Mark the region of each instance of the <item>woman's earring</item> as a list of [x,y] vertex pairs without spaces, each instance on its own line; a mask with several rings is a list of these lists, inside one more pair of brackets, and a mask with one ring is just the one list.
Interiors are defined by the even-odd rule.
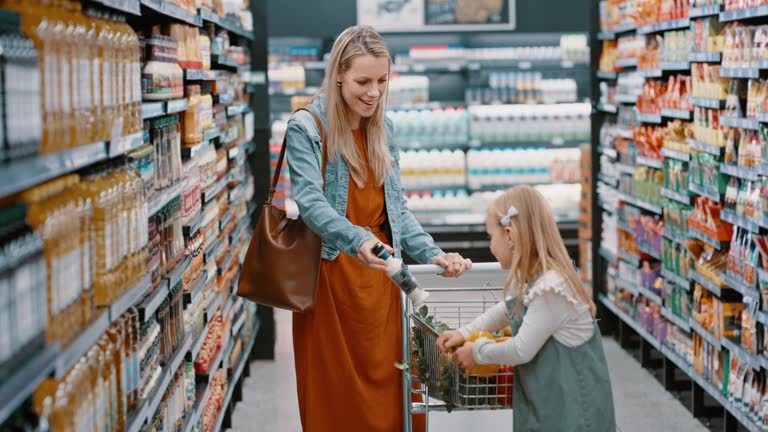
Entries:
[[336,86],[340,88],[341,88],[342,84],[341,85],[341,81],[337,81]]

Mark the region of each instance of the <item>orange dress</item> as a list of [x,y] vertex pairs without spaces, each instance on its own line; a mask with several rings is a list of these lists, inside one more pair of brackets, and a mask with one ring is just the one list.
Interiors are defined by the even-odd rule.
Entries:
[[[303,432],[333,432],[346,431],[391,432],[401,431],[403,427],[403,411],[402,372],[394,367],[394,363],[402,361],[401,310],[399,289],[384,272],[366,267],[354,257],[342,253],[334,260],[321,262],[316,304],[313,312],[293,315],[293,337],[299,408]],[[370,175],[364,188],[359,188],[350,177],[347,217],[352,224],[365,227],[378,227],[386,222],[384,190]],[[354,137],[361,155],[367,155],[365,140],[360,130],[354,130]],[[425,431],[424,415],[414,416],[414,431]],[[381,241],[392,244],[385,233],[375,233]]]

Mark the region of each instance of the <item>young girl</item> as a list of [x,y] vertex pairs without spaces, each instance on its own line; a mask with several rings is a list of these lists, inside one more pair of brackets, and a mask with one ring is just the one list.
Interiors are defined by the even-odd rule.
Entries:
[[[454,354],[456,362],[466,370],[478,364],[505,364],[515,366],[513,414],[515,432],[542,431],[615,432],[616,428],[611,386],[600,334],[594,318],[596,308],[574,269],[546,199],[532,187],[520,186],[507,191],[494,202],[488,212],[486,228],[491,240],[491,252],[509,273],[504,293],[509,302],[502,301],[461,329],[443,332],[436,342],[442,352],[461,346]],[[499,343],[482,338],[473,343],[464,341],[475,331],[497,331],[511,324],[514,337]]]

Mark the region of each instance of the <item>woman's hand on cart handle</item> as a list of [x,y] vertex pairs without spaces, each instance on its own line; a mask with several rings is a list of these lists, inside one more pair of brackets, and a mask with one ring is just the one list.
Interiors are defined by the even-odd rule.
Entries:
[[[357,258],[365,265],[370,268],[378,270],[386,271],[387,267],[386,261],[376,256],[372,251],[373,247],[380,242],[377,238],[371,238],[363,243],[358,253]],[[384,244],[385,248],[390,254],[394,255],[394,249],[388,245]]]
[[455,278],[460,276],[464,273],[472,268],[472,260],[463,258],[459,253],[447,253],[447,254],[433,258],[432,263],[444,268],[445,270],[441,275],[448,278]]
[[467,371],[468,371],[475,367],[477,364],[474,357],[473,350],[474,342],[467,342],[453,354],[454,360],[458,366]]
[[459,347],[465,343],[465,338],[459,331],[455,330],[449,330],[444,332],[437,338],[436,343],[438,348],[441,352],[446,353],[451,352],[455,347]]

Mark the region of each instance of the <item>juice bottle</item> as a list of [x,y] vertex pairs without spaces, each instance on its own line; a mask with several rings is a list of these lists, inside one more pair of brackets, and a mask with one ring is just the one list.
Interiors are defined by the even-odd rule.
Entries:
[[101,106],[102,118],[100,136],[101,139],[105,140],[111,138],[111,131],[116,118],[115,96],[114,96],[116,73],[116,50],[114,38],[114,34],[108,22],[104,19],[106,15],[102,13],[98,15],[101,19],[97,20],[97,42],[101,64],[101,69],[99,75],[101,82]]
[[203,127],[201,120],[201,108],[200,85],[187,85],[185,88],[185,92],[188,99],[188,107],[184,115],[184,129],[183,140],[185,144],[195,144],[201,142],[203,137],[202,133]]
[[67,34],[66,13],[61,7],[47,8],[47,13],[51,16],[53,23],[51,33],[54,43],[54,55],[58,76],[58,81],[54,90],[59,94],[59,104],[60,132],[55,139],[54,152],[72,148],[75,136],[75,129],[73,120],[72,79],[72,70],[71,66],[72,50],[70,39]]
[[93,78],[92,66],[95,49],[93,37],[95,34],[91,32],[90,19],[83,14],[81,2],[70,2],[74,24],[73,41],[76,55],[73,59],[73,66],[76,70],[76,80],[73,84],[77,86],[78,102],[75,119],[80,144],[87,144],[95,141],[95,120],[93,114],[93,104],[94,96],[91,82]]

